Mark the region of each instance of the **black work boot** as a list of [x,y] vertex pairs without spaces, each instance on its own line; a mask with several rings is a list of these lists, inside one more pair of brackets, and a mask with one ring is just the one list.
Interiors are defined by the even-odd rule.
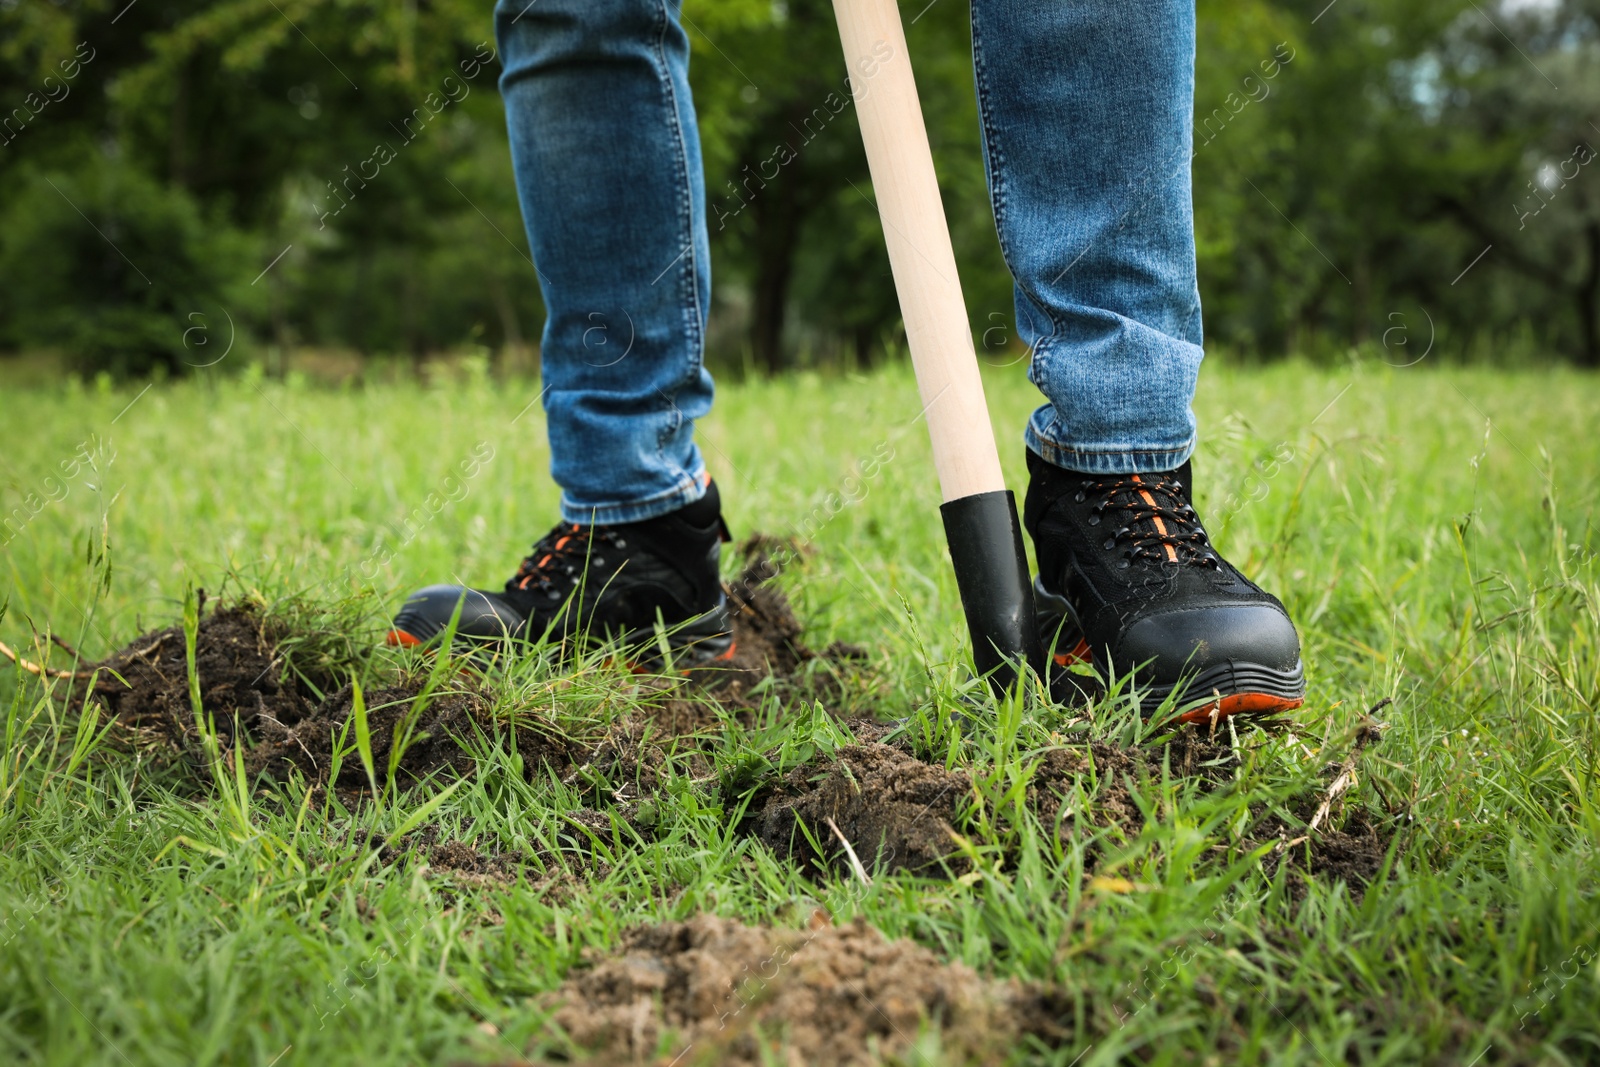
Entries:
[[675,667],[698,666],[733,655],[730,619],[720,580],[720,547],[729,537],[721,517],[719,492],[713,482],[702,499],[661,517],[633,523],[598,526],[562,522],[537,543],[502,591],[477,590],[453,585],[434,585],[413,593],[398,612],[387,640],[392,645],[424,645],[444,631],[459,602],[462,608],[456,631],[461,638],[489,645],[576,638],[613,639],[646,653],[659,647],[658,623],[665,634]]
[[1035,591],[1043,637],[1052,652],[1052,691],[1062,700],[1083,677],[1068,673],[1073,662],[1090,662],[1100,680],[1132,676],[1146,715],[1175,693],[1175,710],[1185,721],[1211,721],[1237,713],[1261,714],[1289,710],[1302,704],[1305,687],[1297,634],[1282,604],[1247,579],[1215,551],[1192,505],[1189,462],[1171,472],[1137,475],[1088,475],[1056,467],[1029,451],[1030,480],[1023,520],[1034,541],[1039,568]]

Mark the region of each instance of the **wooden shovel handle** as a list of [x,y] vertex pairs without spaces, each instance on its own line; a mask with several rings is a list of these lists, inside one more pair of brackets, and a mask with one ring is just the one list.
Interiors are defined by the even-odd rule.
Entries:
[[896,0],[833,0],[911,354],[928,425],[943,500],[947,502],[1005,488],[949,232]]

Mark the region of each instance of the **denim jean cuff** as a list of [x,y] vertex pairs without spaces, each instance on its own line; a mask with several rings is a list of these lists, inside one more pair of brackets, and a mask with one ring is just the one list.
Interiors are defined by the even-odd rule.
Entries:
[[1035,423],[1030,422],[1025,432],[1025,443],[1029,449],[1054,466],[1081,473],[1099,475],[1145,474],[1169,471],[1178,467],[1192,455],[1196,443],[1192,437],[1177,448],[1080,448],[1047,439],[1041,434]]
[[628,502],[606,503],[588,506],[577,506],[565,492],[562,496],[560,508],[562,519],[567,522],[584,525],[611,525],[644,521],[667,514],[700,500],[706,494],[709,484],[708,472],[702,467],[687,475],[668,491],[642,500]]

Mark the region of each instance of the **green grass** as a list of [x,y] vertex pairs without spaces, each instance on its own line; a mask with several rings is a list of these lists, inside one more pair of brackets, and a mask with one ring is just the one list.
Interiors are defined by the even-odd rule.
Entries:
[[[1143,782],[1147,821],[1140,832],[1062,847],[1013,802],[1036,753],[1066,721],[1050,708],[984,718],[962,737],[937,710],[955,705],[964,632],[937,521],[937,488],[908,370],[727,385],[700,437],[737,532],[808,533],[816,554],[783,579],[816,646],[843,639],[871,650],[873,683],[832,711],[917,716],[921,757],[964,765],[976,780],[965,824],[976,876],[957,881],[880,876],[864,891],[845,874],[816,881],[735,830],[733,812],[673,763],[654,832],[577,841],[562,813],[603,802],[537,772],[527,781],[501,749],[433,810],[428,789],[350,811],[291,784],[239,782],[226,772],[211,790],[97,743],[94,726],[11,670],[0,684],[8,719],[0,778],[0,1056],[12,1061],[76,1063],[415,1063],[512,1059],[542,1039],[537,995],[555,987],[586,948],[612,946],[627,926],[712,911],[754,922],[798,924],[815,900],[986,972],[1052,986],[1071,1039],[1016,1054],[1035,1063],[1572,1063],[1600,1061],[1600,863],[1600,568],[1595,528],[1600,380],[1571,373],[1392,368],[1359,359],[1339,370],[1207,368],[1198,402],[1203,440],[1196,462],[1201,508],[1224,552],[1287,602],[1302,631],[1312,694],[1292,735],[1257,738],[1237,789],[1207,795],[1172,782]],[[406,587],[437,579],[497,582],[554,517],[542,423],[531,382],[327,389],[242,376],[134,389],[7,389],[0,512],[39,510],[4,548],[5,643],[25,650],[47,628],[93,659],[183,615],[185,588],[256,597],[301,622],[303,662],[365,662],[370,678],[394,665],[366,645]],[[1359,756],[1353,801],[1398,833],[1390,877],[1365,888],[1317,880],[1303,901],[1234,850],[1248,807],[1321,782],[1323,764],[1345,757],[1361,713],[1385,696],[1383,741]],[[381,843],[422,818],[539,859],[513,888],[465,887],[376,853]],[[790,761],[841,740],[824,716],[774,710],[712,745],[717,772],[732,776],[787,740]],[[1017,429],[1036,399],[1019,366],[986,376],[1011,484],[1025,485]],[[619,713],[603,673],[569,679],[568,725],[576,730]],[[558,667],[529,665],[502,701],[541,715]],[[83,444],[93,461],[63,485],[44,481]],[[1124,876],[1141,891],[1110,893],[1085,874]],[[465,483],[448,480],[460,461],[494,452]],[[583,877],[557,892],[545,876],[566,864]],[[892,454],[869,480],[849,480],[862,463]],[[1133,728],[1107,710],[1096,731]]]

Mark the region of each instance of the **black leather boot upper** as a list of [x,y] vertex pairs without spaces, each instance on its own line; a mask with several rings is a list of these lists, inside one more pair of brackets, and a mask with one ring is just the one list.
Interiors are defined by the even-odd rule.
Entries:
[[641,522],[600,526],[562,523],[540,540],[505,585],[502,597],[528,619],[531,637],[554,625],[562,637],[579,627],[618,633],[649,626],[659,617],[670,625],[707,612],[721,603],[720,548],[726,532],[720,515],[720,496],[714,482],[700,500],[663,516]]
[[691,636],[702,641],[725,635],[727,628],[720,574],[720,548],[728,535],[720,514],[720,496],[713,482],[702,499],[669,514],[640,522],[597,526],[562,522],[540,539],[501,591],[477,590],[450,585],[431,586],[412,594],[397,615],[390,641],[407,644],[429,641],[444,629],[459,602],[462,609],[456,632],[465,637],[492,640],[509,638],[562,640],[575,635],[624,637],[651,631],[658,621],[670,628],[684,623]]
[[[1260,694],[1293,706],[1304,691],[1297,633],[1281,603],[1247,579],[1214,549],[1192,505],[1189,463],[1172,472],[1140,475],[1089,475],[1055,467],[1029,451],[1030,481],[1023,522],[1034,540],[1042,590],[1065,599],[1098,669],[1133,677],[1155,697],[1164,697],[1180,686],[1179,708],[1204,699]],[[1239,710],[1265,710],[1237,703]]]

